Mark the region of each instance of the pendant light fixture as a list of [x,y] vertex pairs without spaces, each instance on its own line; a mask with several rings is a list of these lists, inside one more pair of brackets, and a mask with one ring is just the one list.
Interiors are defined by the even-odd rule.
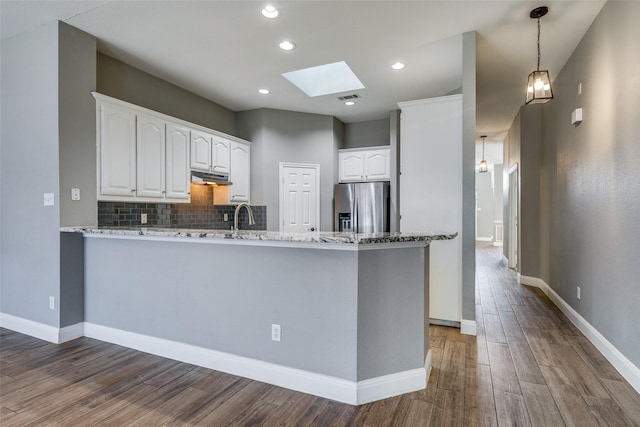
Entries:
[[480,173],[488,172],[488,164],[485,158],[484,148],[486,135],[481,135],[482,141],[482,145],[483,149],[482,160],[480,163],[479,170]]
[[540,70],[540,61],[541,57],[540,48],[540,18],[544,16],[548,13],[548,7],[543,6],[533,9],[530,13],[530,18],[537,20],[537,69],[529,74],[528,79],[526,97],[526,104],[535,103],[545,103],[554,98],[553,95],[548,70]]

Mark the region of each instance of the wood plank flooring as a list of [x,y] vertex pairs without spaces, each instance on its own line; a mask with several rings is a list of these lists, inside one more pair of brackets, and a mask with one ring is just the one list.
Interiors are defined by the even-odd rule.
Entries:
[[506,268],[499,249],[479,245],[476,289],[478,337],[461,335],[457,329],[435,326],[430,327],[433,368],[426,390],[355,407],[140,352],[84,337],[58,346],[0,328],[0,423],[3,427],[20,426],[265,426],[514,426],[640,426],[640,396],[551,302],[540,290],[519,285],[514,273]]

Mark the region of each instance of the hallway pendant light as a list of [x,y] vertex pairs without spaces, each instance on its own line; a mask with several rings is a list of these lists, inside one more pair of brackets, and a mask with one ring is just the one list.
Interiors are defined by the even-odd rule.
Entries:
[[488,172],[488,164],[486,160],[485,161],[484,151],[484,147],[486,135],[482,135],[481,137],[483,142],[483,150],[482,161],[480,162],[479,171],[481,173]]
[[553,95],[548,70],[540,70],[540,61],[541,57],[540,48],[540,18],[544,16],[548,13],[548,7],[543,6],[533,9],[530,13],[530,18],[537,20],[537,69],[529,74],[528,79],[526,96],[526,100],[525,104],[536,103],[545,103],[554,98]]

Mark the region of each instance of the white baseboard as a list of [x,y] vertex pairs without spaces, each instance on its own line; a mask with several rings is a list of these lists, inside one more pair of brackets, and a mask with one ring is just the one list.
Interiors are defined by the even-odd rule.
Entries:
[[543,280],[538,278],[526,276],[520,276],[520,283],[527,285],[541,288],[543,291],[567,317],[604,356],[632,386],[634,389],[640,393],[640,369],[636,366],[627,358],[610,342],[594,327],[566,302]]
[[503,247],[503,243],[502,241],[498,242],[499,241],[494,241],[493,244],[494,247]]
[[476,336],[477,334],[477,326],[476,321],[463,319],[460,323],[461,334],[470,335]]
[[357,382],[279,365],[182,343],[121,330],[85,322],[84,327],[85,336],[135,349],[149,353],[255,380],[353,405],[357,405],[427,388],[427,371],[424,367]]
[[493,240],[493,236],[489,237],[476,237],[475,241],[486,242],[492,242]]
[[57,344],[61,343],[83,336],[83,324],[81,323],[62,328],[59,328],[30,320],[0,312],[0,327],[5,328],[46,341]]
[[59,338],[58,343],[62,343],[76,339],[84,336],[84,323],[82,322],[76,324],[65,327],[59,329],[59,333],[58,334]]

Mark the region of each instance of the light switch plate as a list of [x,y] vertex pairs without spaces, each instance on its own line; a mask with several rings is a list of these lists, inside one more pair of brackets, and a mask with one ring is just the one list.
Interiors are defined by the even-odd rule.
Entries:
[[44,206],[54,206],[55,202],[54,195],[54,193],[44,193],[43,202]]
[[578,108],[574,110],[571,115],[571,123],[575,125],[576,125],[582,122],[583,118],[582,112],[582,108]]

